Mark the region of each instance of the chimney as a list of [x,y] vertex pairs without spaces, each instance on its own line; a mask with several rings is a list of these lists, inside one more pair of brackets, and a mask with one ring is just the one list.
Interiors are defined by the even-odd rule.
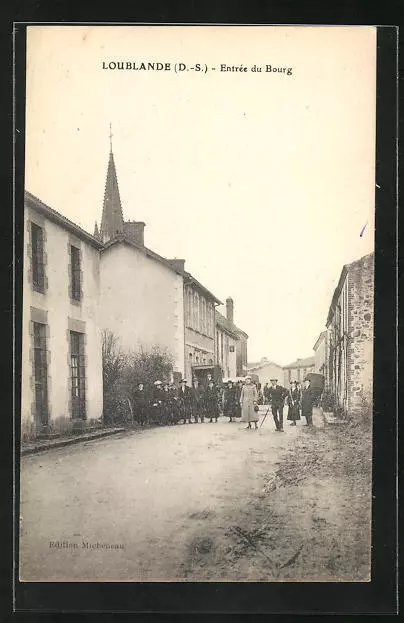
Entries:
[[173,268],[179,272],[183,273],[185,269],[185,261],[186,260],[182,259],[175,258],[173,259],[168,260],[169,262],[173,267]]
[[125,234],[135,242],[141,246],[144,246],[144,234],[145,222],[128,221],[124,223],[124,228]]
[[230,323],[234,323],[234,303],[232,298],[228,297],[226,300],[226,315],[227,319]]

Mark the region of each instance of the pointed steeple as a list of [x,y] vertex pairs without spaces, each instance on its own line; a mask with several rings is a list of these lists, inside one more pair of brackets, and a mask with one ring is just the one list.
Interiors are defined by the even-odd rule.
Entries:
[[103,207],[102,218],[100,230],[100,236],[103,242],[105,242],[114,237],[119,233],[123,233],[124,229],[124,225],[122,209],[119,191],[117,176],[112,148],[112,132],[110,123],[110,152],[105,189]]
[[100,237],[97,221],[95,222],[94,233],[94,237],[98,239],[100,238]]

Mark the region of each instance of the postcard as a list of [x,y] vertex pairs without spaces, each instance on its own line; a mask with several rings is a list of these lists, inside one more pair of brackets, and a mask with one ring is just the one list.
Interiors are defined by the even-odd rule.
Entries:
[[44,25],[27,25],[26,68],[26,123],[22,339],[19,582],[370,582],[371,550],[376,80],[376,26],[266,26]]

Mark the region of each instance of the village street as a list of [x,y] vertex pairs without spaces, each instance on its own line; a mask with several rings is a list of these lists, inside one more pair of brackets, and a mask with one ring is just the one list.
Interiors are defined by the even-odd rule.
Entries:
[[362,521],[367,499],[363,478],[347,487],[345,473],[327,471],[339,454],[332,436],[328,440],[320,412],[315,409],[313,430],[303,426],[301,421],[295,428],[285,421],[285,434],[275,433],[270,412],[261,430],[245,430],[242,422],[228,423],[227,418],[220,418],[219,422],[165,427],[136,431],[23,457],[21,464],[21,511],[20,578],[27,581],[165,581],[248,580],[253,581],[307,579],[314,573],[319,580],[358,575],[367,564]]

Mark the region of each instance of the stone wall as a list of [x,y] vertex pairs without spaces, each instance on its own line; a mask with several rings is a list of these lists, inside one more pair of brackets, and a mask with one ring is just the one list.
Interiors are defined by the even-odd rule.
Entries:
[[348,274],[348,309],[349,331],[348,370],[348,410],[350,416],[355,416],[372,407],[373,385],[373,351],[374,297],[374,255],[370,254],[349,265]]

